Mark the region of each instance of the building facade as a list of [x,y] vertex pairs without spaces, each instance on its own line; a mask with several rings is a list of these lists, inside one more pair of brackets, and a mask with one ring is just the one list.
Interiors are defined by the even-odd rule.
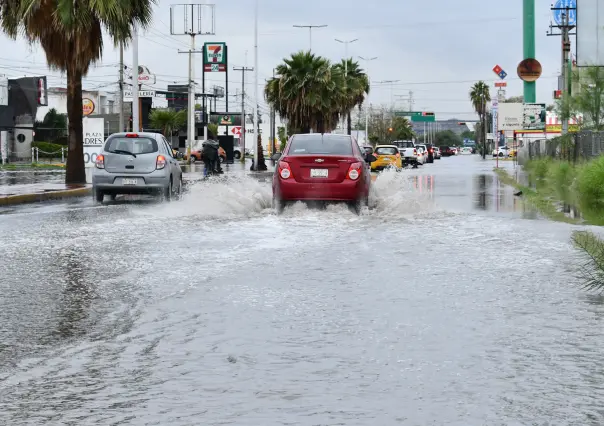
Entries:
[[[113,114],[119,113],[119,93],[107,92],[102,91],[82,90],[84,116],[89,116]],[[47,89],[48,106],[39,106],[36,116],[36,121],[42,121],[47,112],[53,107],[58,113],[67,114],[67,89],[60,87],[51,87]]]

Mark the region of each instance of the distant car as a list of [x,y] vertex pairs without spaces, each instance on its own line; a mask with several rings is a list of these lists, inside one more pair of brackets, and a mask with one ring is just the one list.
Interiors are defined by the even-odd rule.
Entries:
[[388,167],[393,167],[400,170],[403,167],[401,155],[397,146],[393,145],[377,145],[375,151],[373,154],[377,160],[371,163],[371,171],[379,171],[384,169]]
[[368,200],[371,181],[371,174],[367,162],[371,163],[377,159],[373,155],[364,153],[350,135],[326,134],[296,134],[291,137],[278,161],[272,184],[273,196],[273,205],[279,214],[287,203],[298,201],[345,202],[351,205],[358,214],[362,207],[368,204]]
[[441,152],[440,147],[435,147],[434,150],[434,158],[437,159],[441,159]]
[[427,151],[427,146],[423,144],[419,144],[421,145],[416,145],[417,153],[417,159],[419,164],[425,164],[427,159],[428,154]]
[[420,164],[418,158],[418,152],[415,143],[412,141],[407,140],[405,141],[393,141],[392,144],[398,147],[400,153],[402,158],[402,162],[403,166],[412,165],[415,169]]
[[472,148],[470,147],[463,147],[461,150],[460,154],[464,155],[468,155],[472,154]]
[[159,194],[166,200],[171,200],[173,196],[179,196],[182,186],[182,171],[178,162],[173,155],[172,148],[162,134],[146,132],[138,133],[116,133],[109,136],[104,145],[102,152],[98,154],[92,174],[92,190],[94,199],[98,202],[103,202],[105,194],[114,199],[119,194]]
[[426,149],[427,154],[426,161],[428,163],[433,163],[434,161],[434,145],[430,144],[425,144],[427,151]]
[[453,150],[451,147],[441,147],[441,156],[444,157],[448,157],[454,155]]
[[509,147],[505,146],[499,146],[497,150],[493,150],[492,155],[494,157],[498,157],[496,156],[502,157],[506,157],[509,155],[510,149]]

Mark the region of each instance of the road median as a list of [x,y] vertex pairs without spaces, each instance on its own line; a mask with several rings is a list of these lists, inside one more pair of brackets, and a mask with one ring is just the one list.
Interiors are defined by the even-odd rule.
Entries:
[[51,190],[28,193],[16,194],[12,194],[0,196],[0,206],[14,205],[32,203],[55,200],[88,196],[91,194],[91,187],[87,186],[79,186],[81,187],[67,188],[60,190]]

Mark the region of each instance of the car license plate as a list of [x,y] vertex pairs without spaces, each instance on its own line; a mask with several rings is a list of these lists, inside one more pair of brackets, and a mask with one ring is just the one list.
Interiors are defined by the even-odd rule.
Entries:
[[328,169],[311,169],[310,177],[317,177],[324,178],[328,177]]
[[124,178],[122,182],[123,182],[124,185],[136,185],[137,183],[137,179],[132,179]]

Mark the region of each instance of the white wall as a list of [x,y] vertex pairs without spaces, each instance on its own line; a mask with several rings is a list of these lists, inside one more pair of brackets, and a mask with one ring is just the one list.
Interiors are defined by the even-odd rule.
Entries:
[[[95,115],[103,113],[114,113],[116,108],[120,109],[115,94],[83,90],[83,98],[89,98],[95,103],[95,109],[92,115]],[[58,113],[67,114],[67,97],[66,93],[49,89],[48,94],[48,106],[40,106],[37,111],[36,118],[37,121],[42,121],[47,112],[52,108],[56,109]],[[114,101],[113,110],[107,108],[109,101]]]

